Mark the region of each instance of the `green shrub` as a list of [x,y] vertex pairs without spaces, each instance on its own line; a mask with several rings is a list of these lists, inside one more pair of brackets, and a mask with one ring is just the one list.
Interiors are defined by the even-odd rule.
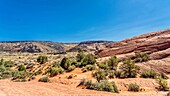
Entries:
[[106,70],[110,68],[107,62],[101,62],[103,63],[99,63],[98,66],[101,70],[102,69]]
[[144,62],[149,60],[150,59],[148,54],[147,53],[139,52],[140,53],[135,53],[135,57],[134,61],[137,62]]
[[61,62],[60,65],[63,69],[68,70],[68,69],[71,65],[72,62],[66,57],[64,57]]
[[92,76],[97,79],[98,83],[99,82],[102,80],[106,80],[107,78],[106,77],[107,75],[104,70],[100,69],[98,69],[98,70],[92,73]]
[[73,71],[76,67],[75,65],[71,65],[73,66],[69,66],[67,70],[69,72]]
[[42,74],[42,71],[40,70],[37,71],[33,74],[36,76]]
[[81,51],[77,54],[76,58],[77,62],[82,62],[82,61],[85,57],[87,55],[83,54],[85,53]]
[[14,62],[12,61],[5,61],[4,64],[5,67],[13,67],[14,66]]
[[22,64],[18,66],[18,71],[26,71],[26,67]]
[[135,78],[136,77],[138,72],[139,72],[140,68],[139,67],[135,65],[134,61],[130,59],[127,59],[127,61],[126,59],[120,67],[120,76],[123,78]]
[[106,80],[94,83],[90,80],[91,81],[87,81],[84,79],[82,80],[81,80],[80,84],[77,86],[83,85],[87,88],[85,89],[88,89],[100,91],[104,91],[116,93],[119,93],[118,89],[115,83],[116,82],[110,82]]
[[96,62],[94,55],[90,54],[87,54],[83,60],[82,61],[82,66],[90,65],[94,65]]
[[70,75],[67,77],[65,78],[69,79],[73,79],[71,78],[78,76],[76,75],[70,74],[72,75]]
[[40,82],[49,82],[50,81],[48,77],[43,77],[38,80]]
[[81,71],[85,72],[95,70],[95,65],[87,65],[81,69],[83,70]]
[[37,58],[37,62],[41,64],[43,64],[47,62],[48,62],[48,60],[47,56],[40,56]]
[[46,73],[49,73],[51,77],[53,77],[57,75],[62,74],[64,71],[64,69],[60,67],[53,67],[49,69]]
[[159,85],[158,90],[163,91],[168,91],[169,89],[168,84],[166,80],[162,78],[157,78],[156,80]]
[[22,71],[13,71],[12,74],[12,78],[13,76],[12,80],[21,79],[25,79],[26,77],[26,72]]
[[118,65],[119,61],[116,56],[112,56],[108,61],[108,66],[109,66],[111,70],[116,70]]
[[128,90],[129,91],[139,92],[140,90],[140,86],[136,84],[131,83],[130,85],[129,83]]
[[111,92],[115,93],[119,93],[119,92],[115,83],[116,82],[111,81],[113,82],[110,82],[106,80],[99,82],[95,84],[95,86],[94,90],[103,91]]
[[148,71],[144,71],[141,73],[141,77],[146,78],[156,78],[158,75],[155,71],[151,70],[146,70]]
[[109,78],[111,79],[115,77],[115,71],[113,70],[109,70],[107,71],[108,75],[108,79]]

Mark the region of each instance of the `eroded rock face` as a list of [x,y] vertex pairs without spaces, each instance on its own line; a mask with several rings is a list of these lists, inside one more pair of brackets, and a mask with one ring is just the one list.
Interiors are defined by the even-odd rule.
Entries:
[[[110,44],[104,49],[102,50],[100,50],[94,53],[102,57],[110,56],[114,55],[125,54],[133,52],[145,52],[150,54],[155,58],[159,58],[166,57],[170,55],[170,50],[167,48],[170,48],[170,29],[168,29],[168,30],[156,32],[152,32],[152,33],[145,34],[128,39],[118,42]],[[162,54],[163,53],[159,52],[164,50],[166,50],[166,54]],[[165,53],[165,51],[163,52]],[[157,51],[157,55],[156,53]],[[156,55],[158,56],[155,56]]]
[[70,52],[76,52],[80,50],[87,51],[85,52],[89,52],[93,51],[93,52],[101,49],[106,48],[107,45],[114,42],[111,41],[84,41],[86,42],[81,42],[81,43],[67,51]]
[[64,51],[63,45],[59,43],[53,42],[48,42],[32,41],[14,41],[12,42],[1,42],[0,45],[0,51],[15,52],[27,52],[31,53],[46,52],[51,52]]

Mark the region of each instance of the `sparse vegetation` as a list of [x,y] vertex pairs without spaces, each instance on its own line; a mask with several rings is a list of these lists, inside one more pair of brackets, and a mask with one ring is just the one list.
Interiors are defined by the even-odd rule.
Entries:
[[48,77],[43,77],[38,80],[40,82],[49,82],[50,81]]
[[48,62],[48,60],[47,56],[40,56],[37,58],[37,62],[41,64],[43,64],[47,62]]
[[95,70],[95,65],[86,65],[86,66],[82,68],[82,72],[85,72]]
[[92,73],[92,76],[97,79],[98,83],[99,82],[102,80],[106,80],[107,79],[106,76],[107,76],[104,70],[100,69],[96,70],[96,71]]
[[49,73],[51,77],[53,77],[57,75],[62,74],[64,71],[65,70],[61,67],[53,67],[49,69],[46,73]]
[[128,90],[129,91],[139,92],[140,90],[140,86],[136,84],[132,83],[130,85],[129,83]]
[[144,71],[141,73],[141,77],[146,78],[156,78],[158,76],[158,72],[157,74],[154,70],[146,70],[148,71]]
[[20,66],[19,64],[18,71],[26,71],[26,67],[25,66],[21,64]]
[[144,62],[149,60],[150,58],[148,54],[147,53],[139,52],[137,53],[135,53],[135,57],[134,61],[137,62]]
[[136,77],[138,72],[139,72],[140,68],[137,66],[136,66],[134,61],[130,59],[127,59],[127,61],[126,59],[120,67],[120,71],[118,72],[117,73],[117,77],[124,78],[135,78]]
[[169,87],[167,81],[164,79],[159,77],[159,78],[156,79],[156,80],[159,85],[157,89],[161,91],[169,91]]
[[91,81],[85,81],[85,79],[83,79],[80,83],[79,85],[83,85],[86,86],[87,89],[95,90],[100,91],[104,91],[116,93],[119,93],[118,89],[115,83],[116,82],[111,81],[113,82],[110,82],[106,80],[94,83],[90,80]]

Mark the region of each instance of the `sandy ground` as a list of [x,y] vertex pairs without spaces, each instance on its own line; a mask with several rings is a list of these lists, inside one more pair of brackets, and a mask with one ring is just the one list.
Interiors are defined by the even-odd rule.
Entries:
[[31,82],[12,82],[3,80],[1,81],[0,82],[0,96],[138,96],[136,95],[143,96],[165,96],[166,92],[158,92],[154,91],[144,92],[130,92],[124,91],[119,93],[112,93],[108,92],[96,91],[84,89],[80,89],[75,87],[71,87],[67,85],[55,83],[47,83]]
[[[77,69],[71,72],[60,75],[49,79],[52,81],[50,83],[46,83],[38,82],[38,78],[32,81],[28,82],[14,82],[7,80],[0,80],[0,96],[166,96],[167,92],[158,91],[154,88],[158,85],[157,84],[154,79],[135,78],[121,79],[112,79],[116,84],[117,85],[119,90],[121,90],[120,93],[114,93],[101,91],[97,91],[85,89],[78,88],[76,87],[79,83],[82,78],[91,79],[92,79],[91,74],[91,72],[82,73],[80,69]],[[130,84],[131,83],[136,83],[140,85],[141,87],[145,89],[145,91],[139,92],[128,92],[127,89],[128,84]],[[77,77],[75,77],[72,79],[68,79],[65,77],[70,75],[71,74],[77,75]],[[40,75],[39,78],[41,77]]]

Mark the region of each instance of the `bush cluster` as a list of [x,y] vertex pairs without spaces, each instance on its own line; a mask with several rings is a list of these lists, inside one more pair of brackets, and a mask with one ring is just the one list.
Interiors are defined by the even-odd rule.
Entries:
[[122,65],[121,65],[119,69],[121,70],[116,73],[117,77],[122,78],[135,78],[136,77],[138,72],[139,72],[140,68],[136,65],[135,66],[135,62],[133,60],[129,59],[128,59],[124,61]]
[[130,85],[129,83],[128,90],[128,91],[132,91],[136,92],[140,91],[140,86],[136,84],[132,83]]
[[61,74],[65,71],[64,70],[62,67],[54,67],[50,68],[47,72],[48,75],[49,73],[51,77],[53,77],[57,75]]
[[82,68],[82,72],[85,72],[95,70],[95,65],[86,65],[86,66]]
[[164,79],[159,77],[159,78],[156,79],[156,80],[159,85],[158,90],[163,91],[169,91],[169,89],[167,81]]
[[134,61],[137,62],[144,62],[149,60],[150,58],[148,54],[147,53],[139,52],[137,53],[135,53],[135,57]]
[[147,71],[143,71],[141,74],[141,77],[146,78],[156,78],[158,76],[158,72],[157,74],[154,70],[145,70]]
[[104,91],[116,93],[119,93],[119,91],[115,83],[116,82],[111,81],[113,82],[110,82],[106,80],[105,80],[98,82],[94,83],[90,80],[91,81],[86,81],[83,79],[80,83],[79,85],[83,85],[88,89],[100,91]]
[[47,56],[40,56],[37,58],[37,62],[41,64],[43,64],[47,62],[48,62],[48,60]]
[[49,82],[50,81],[48,77],[43,77],[38,80],[40,82]]

